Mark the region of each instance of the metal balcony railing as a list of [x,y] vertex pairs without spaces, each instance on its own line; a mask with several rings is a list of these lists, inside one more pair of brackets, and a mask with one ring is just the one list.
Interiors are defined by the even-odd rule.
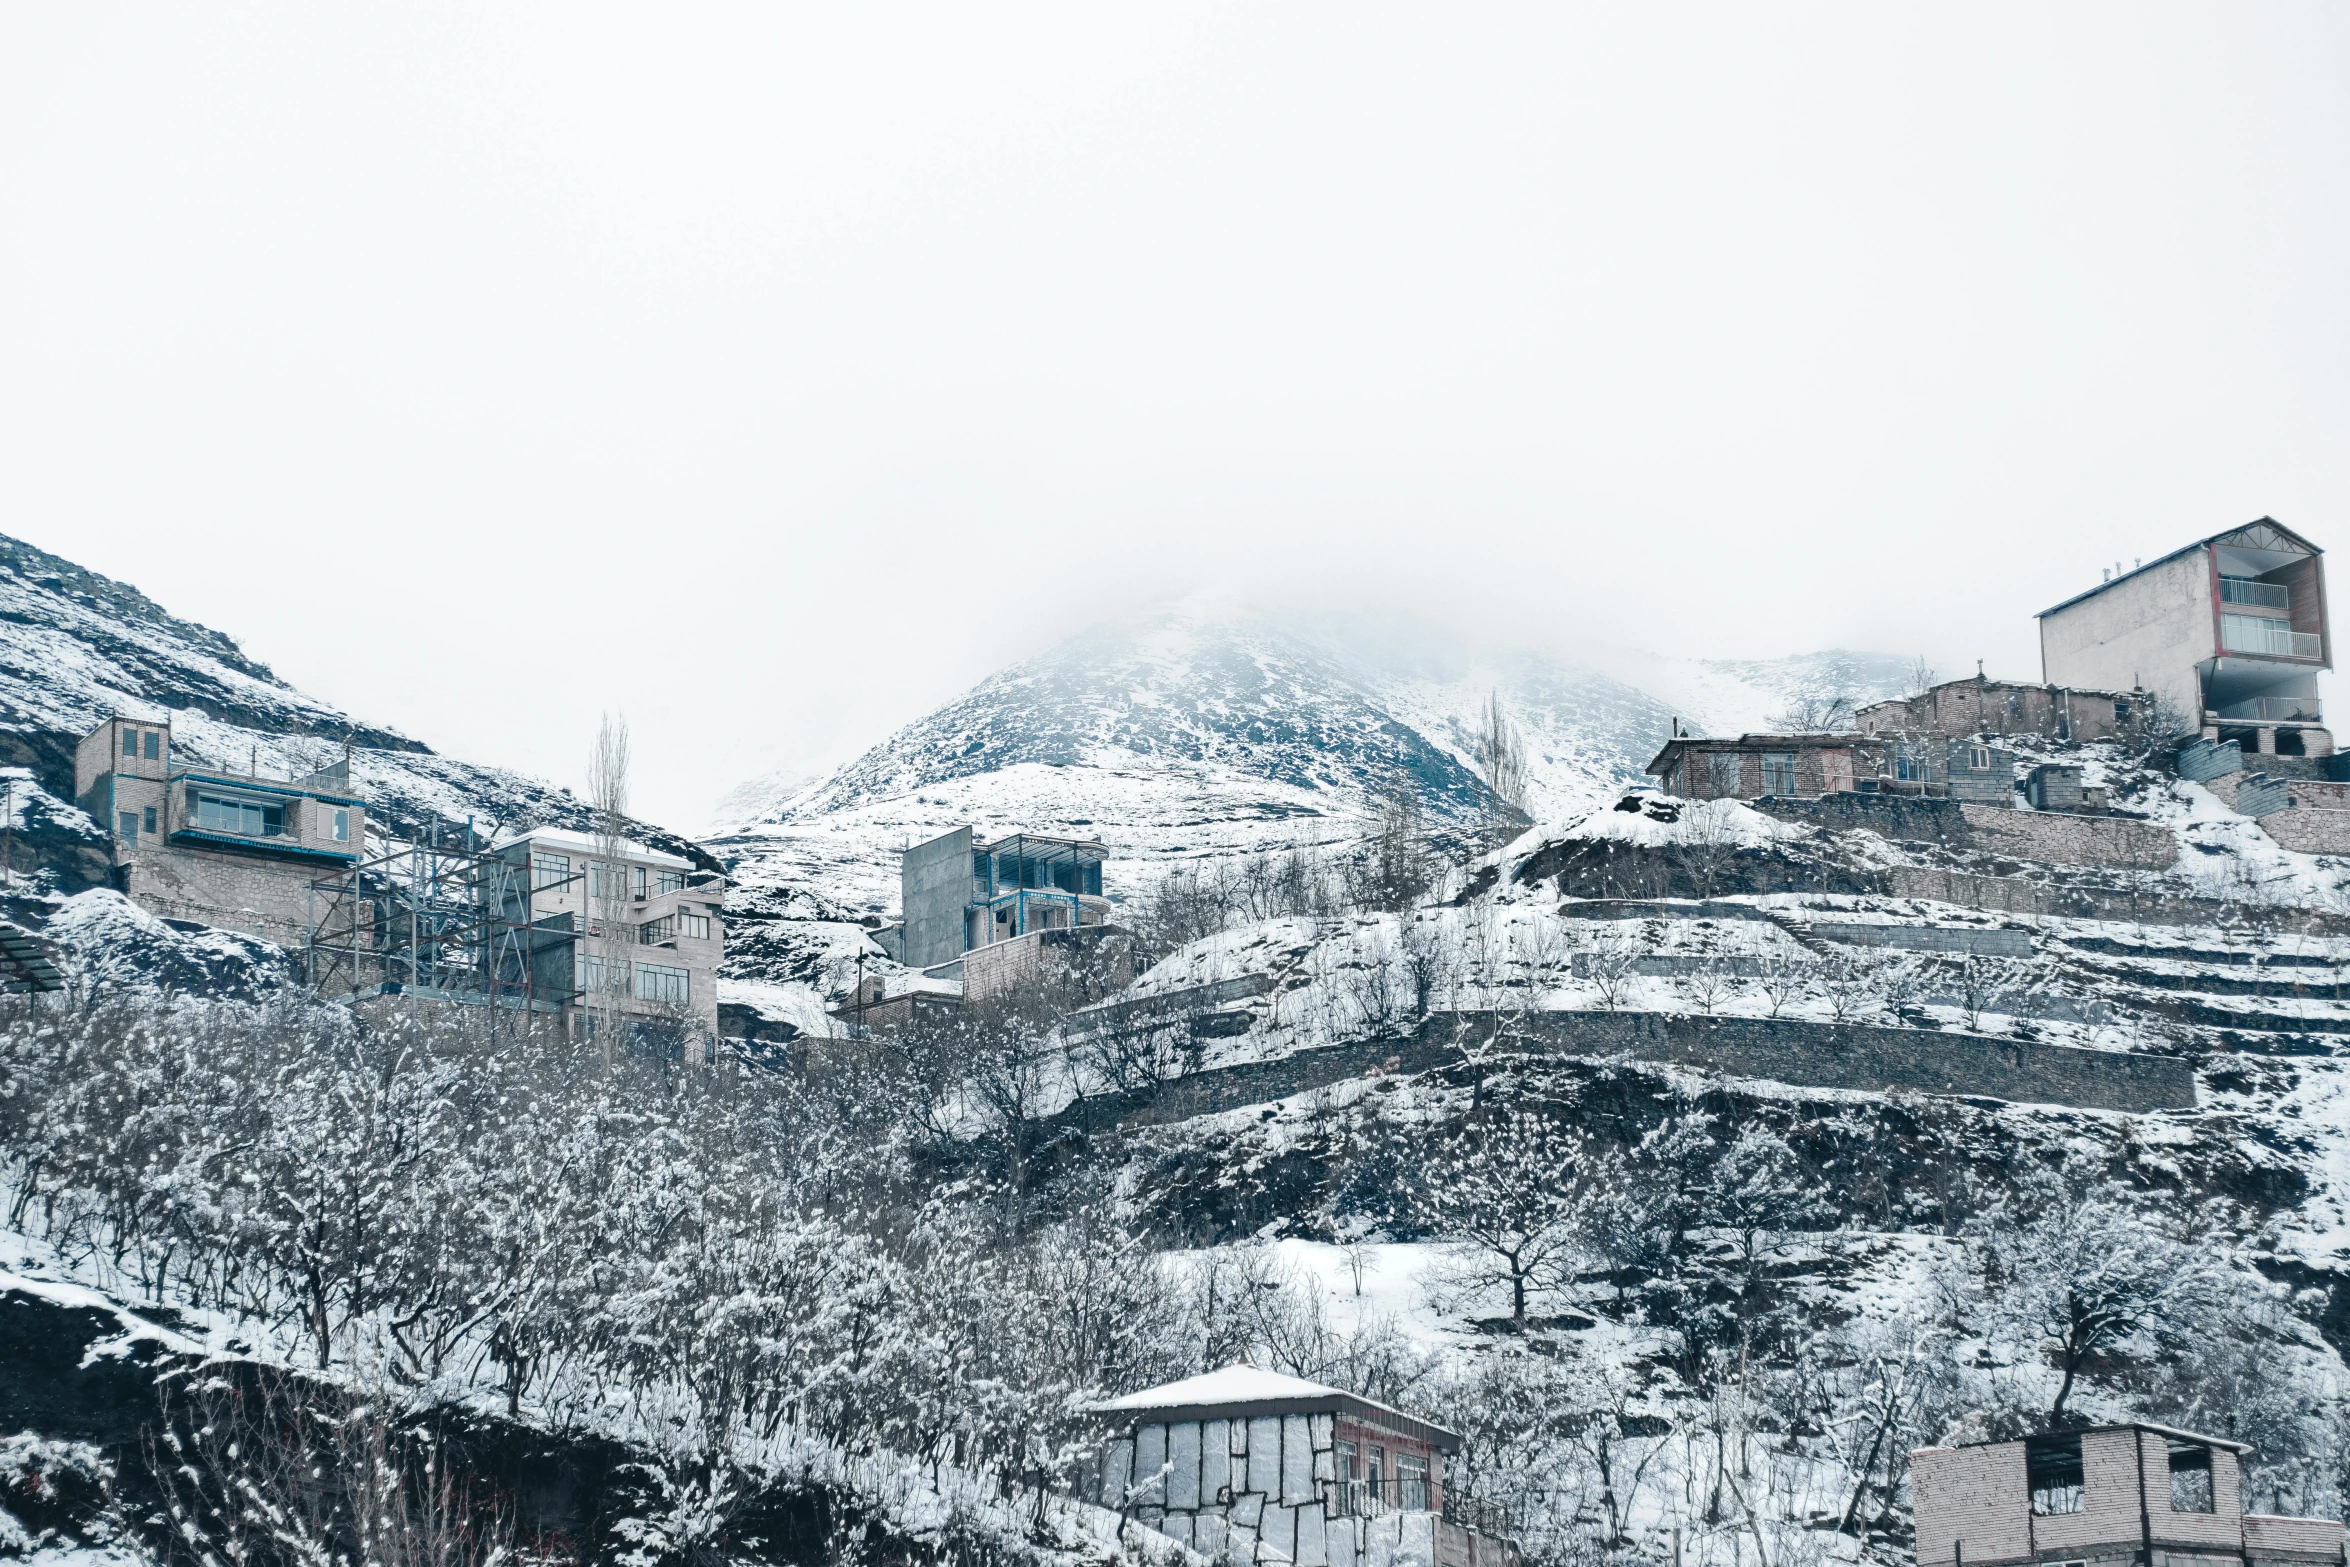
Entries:
[[2290,609],[2290,591],[2282,585],[2223,575],[2220,579],[2221,600],[2223,604],[2255,606],[2278,609]]
[[1430,1483],[1425,1477],[1391,1477],[1379,1482],[1356,1479],[1333,1483],[1333,1497],[1342,1516],[1373,1516],[1396,1511],[1426,1511],[1430,1502]]
[[2318,659],[2323,657],[2323,639],[2317,634],[2238,624],[2235,617],[2223,617],[2223,642],[2226,651],[2250,655]]
[[2322,722],[2319,704],[2315,698],[2253,698],[2215,709],[2215,716],[2223,721],[2317,723]]
[[1509,1538],[1515,1535],[1514,1523],[1508,1511],[1499,1503],[1487,1499],[1463,1497],[1447,1493],[1443,1499],[1442,1515],[1449,1521],[1480,1534],[1495,1538]]

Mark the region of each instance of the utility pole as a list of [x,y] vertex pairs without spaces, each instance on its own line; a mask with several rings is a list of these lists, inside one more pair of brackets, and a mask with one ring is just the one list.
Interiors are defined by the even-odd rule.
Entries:
[[14,819],[13,796],[13,775],[5,781],[4,818],[0,818],[0,889],[13,893],[13,831]]

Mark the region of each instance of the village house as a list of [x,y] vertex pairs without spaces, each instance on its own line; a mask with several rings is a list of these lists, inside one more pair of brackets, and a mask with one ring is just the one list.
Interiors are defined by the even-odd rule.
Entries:
[[1211,1557],[1329,1567],[1512,1567],[1518,1553],[1499,1514],[1448,1494],[1443,1462],[1460,1447],[1460,1436],[1423,1419],[1341,1390],[1241,1364],[1094,1405],[1110,1430],[1101,1465],[1101,1502]]
[[2102,584],[2039,614],[2043,680],[2057,686],[2152,692],[2190,736],[2239,741],[2246,754],[2324,756],[2334,749],[2319,706],[2316,676],[2332,667],[2321,551],[2307,540],[2266,518],[2208,537],[2149,563],[2111,573]]
[[2007,1441],[1918,1450],[1910,1455],[1918,1567],[1995,1567],[2046,1563],[2061,1567],[2337,1567],[2344,1561],[2345,1527],[2335,1520],[2249,1515],[2242,1510],[2240,1462],[2251,1449],[2240,1442],[2144,1424],[2125,1424]]
[[169,722],[117,717],[100,722],[76,747],[76,803],[108,832],[113,885],[133,902],[154,915],[235,930],[289,947],[300,947],[310,930],[313,881],[355,866],[363,855],[367,825],[365,808],[351,792],[347,763],[284,779],[205,766],[175,753]]
[[1943,683],[1917,695],[1874,703],[1855,712],[1855,728],[1868,735],[1939,735],[1950,738],[2033,736],[2049,741],[2085,743],[2134,736],[2150,706],[2145,692],[2081,689],[1993,680],[1979,676]]
[[1811,798],[1843,792],[1897,794],[1966,800],[1996,806],[2014,806],[2013,754],[1986,741],[1938,735],[1864,735],[1852,731],[1800,734],[1749,734],[1733,738],[1675,736],[1646,767],[1668,794],[1693,799]]

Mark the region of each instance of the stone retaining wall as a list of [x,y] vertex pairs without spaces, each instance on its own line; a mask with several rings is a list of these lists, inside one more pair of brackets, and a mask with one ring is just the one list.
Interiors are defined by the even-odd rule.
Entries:
[[[2289,785],[2293,806],[2258,817],[2257,825],[2282,847],[2299,852],[2318,854],[2350,854],[2350,784],[2295,779]],[[2251,775],[2240,773],[2207,781],[2205,787],[2231,808],[2236,808],[2239,788]]]
[[[2194,1068],[2180,1058],[2106,1052],[1943,1032],[1779,1019],[1732,1018],[1661,1013],[1572,1011],[1509,1018],[1512,1037],[1493,1048],[1586,1056],[1626,1056],[1811,1087],[1883,1092],[1895,1089],[2137,1113],[2195,1107]],[[1189,1074],[1159,1086],[1084,1100],[1054,1119],[1070,1129],[1166,1123],[1268,1102],[1380,1072],[1419,1073],[1463,1060],[1458,1040],[1492,1038],[1501,1023],[1497,1013],[1438,1014],[1409,1036],[1358,1041]]]
[[2017,859],[2038,863],[2146,870],[2164,869],[2176,863],[2179,852],[2176,837],[2167,826],[2125,818],[2026,811],[1963,803],[1959,808],[1980,847]]

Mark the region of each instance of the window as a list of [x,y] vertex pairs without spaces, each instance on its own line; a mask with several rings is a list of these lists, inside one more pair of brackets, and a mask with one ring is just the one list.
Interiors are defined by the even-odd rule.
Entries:
[[196,804],[196,826],[202,831],[251,837],[280,836],[284,830],[283,807],[247,801],[199,794]]
[[119,812],[119,827],[118,834],[128,846],[136,847],[140,822],[138,814],[130,809]]
[[125,757],[137,758],[138,732],[133,729],[127,729],[122,732],[122,752]]
[[568,881],[571,876],[569,856],[540,853],[534,853],[532,857],[533,879],[533,888],[541,889]]
[[1897,781],[1922,782],[1929,781],[1931,768],[1925,755],[1907,747],[1897,750],[1895,764]]
[[2215,1512],[2211,1451],[2205,1446],[2171,1441],[2169,1447],[2170,1508],[2173,1512],[2210,1513]]
[[588,865],[590,896],[601,899],[619,899],[626,895],[625,868],[598,861]]
[[143,808],[142,814],[143,818],[142,827],[145,832],[152,834],[157,831],[157,807],[150,806]]
[[1368,1450],[1365,1472],[1365,1490],[1375,1503],[1387,1500],[1384,1485],[1385,1452],[1383,1448],[1373,1444]]
[[637,966],[635,992],[637,999],[651,1002],[684,1005],[690,1001],[690,975],[687,969],[640,962]]
[[707,914],[695,912],[689,909],[681,909],[675,917],[678,923],[678,933],[681,937],[698,940],[709,940],[711,936],[711,922]]
[[633,872],[633,897],[638,900],[644,900],[648,895],[648,872],[646,867],[637,866],[628,868]]
[[2117,724],[2126,723],[2130,716],[2130,704],[2127,698],[2117,698],[2114,704],[2114,714]]
[[1713,753],[1708,756],[1709,781],[1713,797],[1739,797],[1743,792],[1743,756],[1734,753]]
[[658,872],[655,878],[655,895],[662,895],[683,890],[686,884],[686,878],[684,872],[664,869]]
[[1425,1510],[1429,1505],[1429,1473],[1427,1460],[1416,1455],[1399,1453],[1395,1458],[1397,1506],[1404,1509]]
[[1338,1513],[1350,1516],[1359,1515],[1366,1511],[1360,1492],[1360,1483],[1356,1470],[1356,1448],[1354,1442],[1341,1440],[1335,1443],[1336,1500]]
[[2026,1463],[2031,1512],[2038,1517],[2081,1512],[2083,1503],[2083,1468],[2079,1438],[2073,1437],[2027,1442]]
[[160,758],[160,733],[150,731],[144,735],[144,757],[148,760],[155,760]]
[[624,992],[628,987],[630,965],[624,960],[609,962],[602,954],[579,954],[576,982],[580,989],[591,992]]
[[329,813],[329,835],[334,842],[348,842],[350,837],[350,814],[348,808],[333,808]]
[[1763,784],[1762,792],[1767,796],[1793,796],[1796,792],[1796,757],[1791,753],[1765,753],[1762,758]]
[[1967,765],[1969,770],[1978,772],[1989,771],[1993,765],[1990,748],[1979,746],[1969,746],[1967,756]]

